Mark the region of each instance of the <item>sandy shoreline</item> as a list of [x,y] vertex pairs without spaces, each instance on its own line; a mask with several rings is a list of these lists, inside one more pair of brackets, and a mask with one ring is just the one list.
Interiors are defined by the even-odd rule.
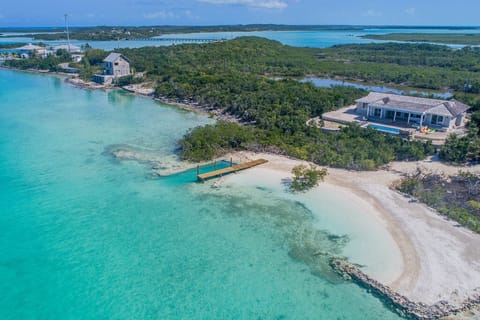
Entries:
[[[471,295],[480,293],[480,236],[439,215],[425,205],[414,202],[389,188],[391,184],[401,178],[402,173],[413,172],[419,166],[434,171],[449,174],[457,173],[460,168],[447,166],[436,162],[420,161],[418,162],[404,162],[392,163],[387,170],[381,170],[373,172],[357,172],[331,168],[322,187],[341,188],[357,196],[347,201],[367,202],[373,209],[371,214],[378,216],[400,249],[402,264],[397,275],[385,283],[394,290],[414,301],[432,304],[440,300],[447,300],[452,303],[459,303]],[[291,177],[291,167],[304,162],[281,156],[248,152],[239,152],[231,155],[235,162],[243,162],[254,159],[264,158],[270,161],[265,165],[247,170],[252,174],[264,174],[268,171],[274,171],[285,178]],[[480,166],[462,169],[480,174]],[[321,192],[318,188],[311,192]]]

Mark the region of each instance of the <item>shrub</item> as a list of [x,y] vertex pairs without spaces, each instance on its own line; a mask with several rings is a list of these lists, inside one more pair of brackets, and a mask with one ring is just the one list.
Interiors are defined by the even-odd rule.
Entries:
[[325,168],[318,170],[313,164],[309,167],[302,165],[297,165],[292,170],[292,174],[294,175],[293,180],[291,184],[291,189],[294,191],[305,191],[309,189],[318,185],[319,181],[323,181],[324,178],[327,174],[327,169]]

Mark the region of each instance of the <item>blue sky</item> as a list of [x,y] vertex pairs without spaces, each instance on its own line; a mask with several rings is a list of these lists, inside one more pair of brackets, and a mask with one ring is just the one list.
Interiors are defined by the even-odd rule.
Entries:
[[78,26],[115,25],[201,25],[266,23],[285,24],[352,24],[387,25],[480,25],[480,0],[459,0],[455,1],[433,0],[310,0],[61,0],[32,0],[12,1],[4,0],[0,6],[0,26],[63,26],[63,14],[68,12],[70,24]]

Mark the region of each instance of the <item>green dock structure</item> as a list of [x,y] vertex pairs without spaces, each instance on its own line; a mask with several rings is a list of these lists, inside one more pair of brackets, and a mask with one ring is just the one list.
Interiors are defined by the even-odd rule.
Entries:
[[201,174],[197,174],[197,179],[200,181],[204,181],[213,178],[218,177],[243,170],[263,164],[268,162],[268,160],[262,159],[258,159],[253,161],[252,161],[232,166],[231,166],[227,168],[216,170],[207,173]]

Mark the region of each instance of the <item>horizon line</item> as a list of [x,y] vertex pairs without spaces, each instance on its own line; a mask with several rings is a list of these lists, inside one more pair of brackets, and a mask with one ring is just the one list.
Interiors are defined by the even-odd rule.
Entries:
[[[397,24],[351,24],[287,24],[265,23],[250,23],[248,24],[212,24],[186,25],[168,24],[160,25],[158,24],[152,25],[82,25],[70,26],[70,28],[99,28],[103,27],[110,28],[120,27],[143,28],[147,27],[180,28],[196,28],[219,27],[237,27],[260,26],[270,26],[293,27],[354,27],[358,28],[360,27],[367,28],[365,27],[388,28],[435,28],[440,29],[455,28],[459,28],[463,29],[467,28],[474,29],[480,29],[480,25],[431,25],[407,24],[403,25]],[[64,25],[52,26],[0,26],[0,29],[49,29],[64,28]]]

